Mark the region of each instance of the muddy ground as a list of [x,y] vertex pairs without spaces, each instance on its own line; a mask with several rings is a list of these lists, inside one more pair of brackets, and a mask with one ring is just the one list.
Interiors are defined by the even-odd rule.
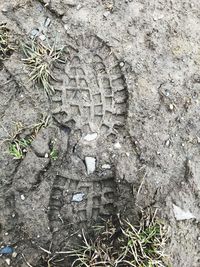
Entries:
[[[0,257],[0,266],[27,267],[22,254],[31,266],[40,266],[41,258],[47,256],[40,247],[54,251],[64,250],[73,239],[73,234],[82,227],[88,229],[97,222],[99,217],[112,215],[117,213],[136,221],[139,209],[157,208],[160,216],[169,227],[169,240],[167,248],[173,267],[200,267],[200,204],[199,200],[200,194],[200,105],[200,3],[195,0],[122,0],[83,1],[77,0],[0,0],[0,22],[5,23],[11,34],[17,47],[20,41],[27,42],[36,37],[42,41],[52,43],[56,40],[59,47],[65,47],[65,63],[54,66],[54,75],[57,80],[52,82],[56,92],[50,100],[41,88],[36,87],[29,80],[27,67],[22,60],[24,56],[20,48],[15,48],[11,55],[1,62],[0,71],[0,136],[1,142],[0,165],[0,246],[10,245],[15,248],[17,255]],[[40,129],[23,159],[17,160],[10,155],[7,140],[19,122],[24,125],[23,137],[31,134],[30,125],[36,125],[43,114],[49,118],[48,126]],[[50,156],[52,141],[55,145],[58,155],[54,161]]]

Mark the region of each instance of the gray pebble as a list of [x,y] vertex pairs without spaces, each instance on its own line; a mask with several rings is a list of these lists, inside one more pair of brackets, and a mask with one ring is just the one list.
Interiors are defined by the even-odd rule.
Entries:
[[74,194],[72,198],[72,202],[81,202],[83,199],[85,194],[80,192],[75,194]]

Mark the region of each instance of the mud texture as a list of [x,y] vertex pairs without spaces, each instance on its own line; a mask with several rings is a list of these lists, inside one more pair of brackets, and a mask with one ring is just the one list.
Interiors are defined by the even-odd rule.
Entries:
[[[200,45],[199,28],[200,4],[194,0],[190,1],[150,0],[101,1],[57,0],[16,1],[0,0],[0,22],[5,23],[15,40],[16,48],[9,57],[0,62],[0,139],[1,143],[0,164],[0,246],[12,245],[17,253],[14,257],[10,255],[0,257],[0,266],[7,266],[6,259],[11,258],[10,266],[21,267],[27,266],[26,260],[31,266],[46,266],[42,262],[48,255],[42,248],[54,252],[64,250],[77,239],[74,235],[84,228],[86,232],[102,218],[106,219],[119,213],[133,221],[137,221],[139,210],[150,208],[157,208],[161,217],[169,227],[169,240],[167,250],[173,267],[200,267],[200,206],[199,202],[200,194],[200,123],[199,119],[200,83]],[[51,81],[56,93],[49,99],[42,88],[35,87],[28,77],[28,68],[22,60],[24,56],[19,47],[19,41],[27,42],[36,37],[44,42],[55,43],[60,47],[64,47],[63,58],[66,63],[55,64],[53,72],[56,79]],[[21,122],[26,128],[21,137],[31,135],[30,125],[36,125],[42,114],[49,117],[48,126],[40,129],[22,161],[16,160],[9,154],[6,140],[12,132],[16,122]],[[193,219],[178,220],[174,213],[174,205],[192,214]],[[51,159],[52,143],[58,154],[55,160]],[[72,266],[68,262],[60,262],[60,266]]]

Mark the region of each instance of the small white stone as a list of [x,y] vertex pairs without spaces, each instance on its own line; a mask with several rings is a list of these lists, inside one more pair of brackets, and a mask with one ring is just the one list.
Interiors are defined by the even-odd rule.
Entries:
[[51,22],[50,18],[47,17],[45,21],[44,26],[47,27],[49,26]]
[[182,210],[181,208],[173,204],[173,207],[174,215],[177,221],[185,220],[194,219],[196,218],[191,212],[187,210],[187,211]]
[[4,7],[0,10],[4,13],[8,12],[8,8],[6,7]]
[[72,198],[72,202],[79,202],[83,201],[85,194],[81,192],[77,193],[75,193]]
[[10,266],[11,261],[8,257],[6,260],[5,258],[5,262],[8,263],[6,264]]
[[85,162],[87,170],[87,173],[90,174],[94,172],[96,167],[96,159],[93,157],[85,157]]
[[110,14],[110,11],[106,11],[103,15],[106,19]]
[[82,8],[82,4],[78,4],[76,9],[79,10]]
[[114,148],[119,149],[121,148],[121,146],[119,142],[118,142],[114,144]]
[[48,158],[49,157],[48,153],[45,153],[45,158]]
[[125,63],[122,61],[119,63],[120,67],[124,67]]
[[85,141],[92,141],[96,139],[97,137],[97,133],[90,133],[92,134],[87,134],[84,138]]
[[39,36],[40,40],[44,41],[46,38],[47,37],[43,34]]
[[170,104],[169,107],[170,110],[173,110],[174,108],[173,104]]
[[69,25],[68,24],[64,24],[64,27],[67,32],[69,29]]
[[167,140],[165,144],[168,148],[170,144],[170,140]]
[[22,198],[20,199],[24,201],[25,200],[25,196],[23,194],[20,196]]
[[7,236],[8,236],[8,232],[5,232],[4,235]]
[[17,253],[15,252],[13,252],[12,255],[13,258],[16,258],[17,257]]
[[102,167],[102,169],[111,169],[111,166],[108,164],[103,164]]

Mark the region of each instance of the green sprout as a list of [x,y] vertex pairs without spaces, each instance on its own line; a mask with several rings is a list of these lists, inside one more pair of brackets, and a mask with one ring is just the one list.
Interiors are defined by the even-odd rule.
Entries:
[[42,86],[48,96],[54,93],[55,92],[54,88],[51,84],[50,80],[56,80],[54,76],[53,77],[53,72],[54,64],[57,63],[63,63],[65,62],[61,59],[62,51],[63,53],[63,48],[57,49],[55,44],[51,45],[53,46],[48,45],[44,45],[44,44],[40,42],[32,41],[32,43],[30,44],[22,43],[22,49],[26,58],[22,60],[29,66],[30,72],[29,70],[30,81],[33,81],[34,83]]
[[50,158],[53,160],[57,160],[58,158],[58,151],[54,148],[53,148],[50,153]]
[[53,140],[52,142],[51,140],[50,147],[50,158],[53,160],[57,160],[58,158],[58,151],[55,147],[55,140]]
[[33,140],[29,139],[21,139],[19,140],[17,139],[11,143],[9,147],[9,151],[10,155],[11,155],[15,158],[13,159],[23,159],[25,155],[27,152],[28,147],[31,145],[31,141]]

